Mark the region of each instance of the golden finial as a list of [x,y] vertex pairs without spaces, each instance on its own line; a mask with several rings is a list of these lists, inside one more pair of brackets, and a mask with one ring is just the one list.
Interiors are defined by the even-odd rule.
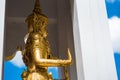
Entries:
[[40,1],[38,0],[36,0],[35,3],[33,12],[40,13],[42,12],[40,6]]

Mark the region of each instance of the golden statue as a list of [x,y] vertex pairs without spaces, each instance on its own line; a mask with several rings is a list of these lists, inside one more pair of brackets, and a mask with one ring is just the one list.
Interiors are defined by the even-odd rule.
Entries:
[[[23,61],[27,67],[27,70],[22,73],[22,80],[53,80],[51,72],[50,75],[47,71],[48,67],[55,66],[59,66],[57,67],[61,66],[65,67],[70,65],[72,63],[72,59],[69,49],[68,50],[68,58],[67,60],[55,59],[52,55],[50,50],[50,46],[48,40],[46,38],[48,34],[46,28],[46,27],[48,23],[48,18],[43,14],[42,13],[41,8],[40,10],[40,5],[39,0],[36,0],[34,8],[33,13],[27,17],[26,22],[28,25],[28,37],[25,44],[25,49],[21,50],[21,48],[17,48],[22,51]],[[65,70],[66,80],[69,80],[68,75],[66,69]]]

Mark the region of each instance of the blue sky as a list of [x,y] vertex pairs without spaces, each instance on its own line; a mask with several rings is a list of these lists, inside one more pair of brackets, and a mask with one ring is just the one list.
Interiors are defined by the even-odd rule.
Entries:
[[112,43],[114,52],[114,55],[116,66],[118,78],[118,80],[120,80],[120,0],[106,0],[105,3],[106,1],[106,6],[108,17],[108,21],[110,29]]
[[116,16],[120,18],[120,0],[106,0],[106,5],[108,14],[108,18],[110,18],[114,16]]

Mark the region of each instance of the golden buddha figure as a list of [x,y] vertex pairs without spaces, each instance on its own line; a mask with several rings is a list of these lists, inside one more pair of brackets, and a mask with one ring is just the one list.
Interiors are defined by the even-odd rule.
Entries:
[[[25,49],[22,50],[20,49],[22,51],[23,61],[27,67],[27,71],[26,69],[22,74],[22,79],[25,80],[53,80],[51,72],[49,75],[48,71],[48,67],[55,66],[59,66],[57,67],[61,66],[65,67],[70,65],[72,63],[72,59],[69,49],[68,50],[68,59],[66,60],[59,59],[55,59],[52,55],[50,50],[50,46],[48,41],[46,37],[47,37],[48,33],[47,32],[46,27],[48,23],[48,18],[43,14],[42,13],[41,8],[40,10],[40,5],[39,0],[36,0],[34,8],[33,13],[31,14],[27,17],[26,22],[28,25],[28,37],[25,44]],[[68,80],[68,77],[67,73],[64,74],[67,75],[67,76],[66,80]],[[68,71],[64,71],[66,72]]]

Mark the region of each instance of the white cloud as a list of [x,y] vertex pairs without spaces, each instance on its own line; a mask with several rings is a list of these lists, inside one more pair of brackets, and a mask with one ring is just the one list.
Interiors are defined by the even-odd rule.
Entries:
[[12,64],[20,68],[25,67],[25,64],[23,63],[21,51],[17,51],[17,52],[14,58],[11,60],[10,61]]
[[111,18],[110,17],[109,22],[110,31],[111,35],[112,43],[114,51],[115,52],[119,52],[120,54],[120,18],[119,18],[115,16]]
[[113,3],[117,0],[105,0],[109,3]]

